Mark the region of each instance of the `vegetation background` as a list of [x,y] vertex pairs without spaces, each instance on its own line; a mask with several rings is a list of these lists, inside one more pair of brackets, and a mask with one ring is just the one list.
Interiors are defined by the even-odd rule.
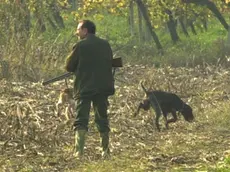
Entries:
[[87,0],[83,1],[79,0],[44,0],[46,1],[20,0],[11,1],[5,0],[0,5],[0,15],[1,19],[0,34],[1,38],[0,43],[0,47],[1,61],[5,61],[9,69],[4,69],[4,75],[8,75],[12,78],[20,80],[24,79],[34,81],[38,81],[45,77],[55,76],[63,71],[63,62],[70,51],[73,45],[77,41],[74,33],[79,19],[91,19],[97,24],[97,34],[102,37],[109,40],[113,48],[115,55],[121,56],[129,63],[143,63],[154,64],[157,66],[163,65],[182,66],[193,66],[204,63],[224,63],[228,51],[226,45],[228,29],[229,13],[228,1],[188,0],[177,0],[173,1],[165,0],[148,0],[144,1],[138,0]]
[[[230,1],[224,0],[92,0],[0,0],[0,68],[1,96],[0,103],[1,131],[0,144],[1,148],[0,163],[2,171],[226,171],[230,171],[229,143],[230,139],[229,128],[230,121],[229,110],[229,80],[230,48],[229,13]],[[122,56],[125,67],[116,73],[117,90],[116,95],[110,100],[112,105],[110,113],[112,130],[111,135],[113,155],[113,159],[105,162],[101,161],[98,154],[94,154],[98,144],[98,137],[94,128],[89,134],[89,144],[86,150],[87,159],[83,162],[79,162],[70,155],[72,151],[72,139],[71,124],[60,117],[55,116],[54,106],[58,93],[54,91],[65,85],[63,81],[45,88],[38,84],[43,80],[62,74],[64,70],[63,62],[77,40],[74,34],[79,19],[91,19],[97,24],[97,35],[108,40],[112,46],[115,57]],[[137,84],[143,79],[147,80],[148,87],[170,91],[177,93],[187,102],[193,106],[198,122],[190,125],[180,122],[172,126],[170,130],[157,133],[152,125],[153,116],[149,113],[144,113],[136,119],[129,118],[143,95]]]

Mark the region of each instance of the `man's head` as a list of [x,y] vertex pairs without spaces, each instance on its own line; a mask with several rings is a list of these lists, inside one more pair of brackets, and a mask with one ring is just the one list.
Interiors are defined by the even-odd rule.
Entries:
[[83,20],[79,22],[76,33],[79,37],[80,39],[84,39],[88,34],[95,34],[96,30],[96,26],[95,25],[92,21],[88,20]]

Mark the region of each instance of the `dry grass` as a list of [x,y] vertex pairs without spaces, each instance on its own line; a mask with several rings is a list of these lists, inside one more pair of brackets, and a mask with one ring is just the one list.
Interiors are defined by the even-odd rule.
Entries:
[[[95,127],[92,114],[90,123],[85,152],[85,160],[81,162],[77,160],[72,156],[73,150],[73,140],[72,121],[65,121],[65,116],[55,116],[55,101],[57,101],[59,90],[65,85],[63,81],[44,87],[39,83],[27,83],[0,81],[0,123],[1,127],[0,134],[0,165],[2,171],[110,171],[204,171],[223,171],[230,168],[228,160],[229,156],[230,124],[229,106],[230,86],[230,72],[220,67],[210,66],[191,68],[176,68],[166,67],[157,69],[153,67],[140,65],[132,66],[128,65],[116,73],[116,94],[109,99],[111,105],[109,109],[111,128],[111,143],[112,159],[107,161],[102,161],[100,157],[99,136]],[[157,132],[153,123],[154,117],[154,112],[141,112],[135,119],[133,116],[140,100],[144,97],[144,93],[139,86],[140,80],[145,80],[146,88],[159,89],[176,93],[193,108],[196,119],[195,123],[187,123],[179,115],[179,121],[170,125],[170,129],[166,130],[161,119],[162,132]]]

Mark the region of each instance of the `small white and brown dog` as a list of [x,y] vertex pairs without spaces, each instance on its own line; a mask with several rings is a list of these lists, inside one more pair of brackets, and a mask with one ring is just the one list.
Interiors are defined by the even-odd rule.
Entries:
[[74,112],[75,102],[73,98],[73,88],[66,88],[62,90],[61,89],[58,101],[56,104],[56,108],[57,112],[56,113],[59,117],[61,113],[61,108],[62,106],[66,106],[65,109],[65,116],[66,120],[70,120],[70,117],[71,119],[74,115]]

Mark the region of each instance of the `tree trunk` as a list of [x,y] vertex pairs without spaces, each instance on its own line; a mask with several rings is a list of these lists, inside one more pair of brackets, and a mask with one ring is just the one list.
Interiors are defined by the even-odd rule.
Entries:
[[43,7],[42,3],[38,1],[38,3],[36,7],[35,8],[34,15],[37,20],[36,23],[37,21],[37,27],[39,32],[42,33],[46,31],[46,27],[45,25],[43,13],[42,14],[41,9],[43,9]]
[[182,2],[189,3],[193,3],[197,5],[206,5],[208,9],[212,11],[212,12],[218,19],[227,31],[229,27],[229,26],[222,15],[221,14],[220,12],[214,3],[209,0],[182,0]]
[[130,32],[131,36],[134,36],[135,31],[134,30],[134,5],[133,1],[130,1],[129,8],[129,18]]
[[21,34],[20,35],[23,33],[24,29],[24,19],[22,14],[22,10],[23,11],[21,2],[17,1],[13,4],[11,5],[13,5],[14,17],[14,26],[15,34],[17,35]]
[[138,24],[139,32],[139,41],[142,42],[144,41],[143,25],[141,12],[139,8],[138,9],[138,18],[139,26]]
[[201,20],[203,27],[205,30],[206,32],[208,29],[207,24],[207,20],[204,18],[201,19]]
[[175,21],[174,21],[172,13],[169,9],[166,9],[165,11],[168,15],[169,17],[169,21],[168,19],[167,24],[170,34],[171,38],[174,44],[178,41],[180,40],[178,35],[177,33]]
[[71,3],[71,9],[74,10],[72,11],[77,10],[77,5],[76,0],[69,0],[70,5]]
[[148,28],[151,34],[151,35],[153,38],[156,44],[157,48],[157,49],[161,51],[163,49],[161,44],[155,32],[154,31],[152,25],[151,27],[151,22],[148,15],[147,10],[147,9],[141,0],[135,0],[136,4],[137,2],[138,8],[139,8],[141,12],[143,17],[144,17],[145,20]]
[[179,22],[181,26],[182,30],[186,37],[189,37],[189,34],[184,23],[182,15],[180,18],[179,16]]
[[43,33],[44,32],[46,31],[46,27],[42,16],[39,16],[37,13],[36,17],[37,17],[38,28],[39,32]]
[[229,26],[220,12],[214,3],[210,1],[207,1],[207,7],[210,8],[208,9],[212,11],[224,27],[228,32],[228,30]]
[[144,34],[144,39],[147,43],[148,42],[152,41],[152,37],[150,32],[146,24],[144,26],[144,31],[145,29]]
[[56,4],[55,3],[54,1],[50,6],[51,10],[52,10],[52,14],[54,18],[54,19],[59,27],[60,28],[65,28],[64,22],[62,16],[61,18],[60,11],[58,9]]
[[55,31],[57,28],[57,27],[50,17],[48,15],[47,19],[50,24]]
[[28,6],[25,1],[26,0],[21,0],[20,5],[20,6],[22,10],[22,14],[23,12],[22,16],[23,30],[26,32],[27,36],[30,31],[31,23],[30,19],[31,21],[30,9],[29,11]]
[[190,19],[187,20],[188,24],[189,28],[190,27],[193,34],[196,35],[197,35],[197,33],[195,29],[195,27],[192,20]]
[[230,47],[230,27],[228,30],[227,42],[227,46]]
[[27,12],[26,10],[27,13],[25,17],[25,28],[28,34],[30,32],[31,24],[31,17],[30,12],[27,8]]

